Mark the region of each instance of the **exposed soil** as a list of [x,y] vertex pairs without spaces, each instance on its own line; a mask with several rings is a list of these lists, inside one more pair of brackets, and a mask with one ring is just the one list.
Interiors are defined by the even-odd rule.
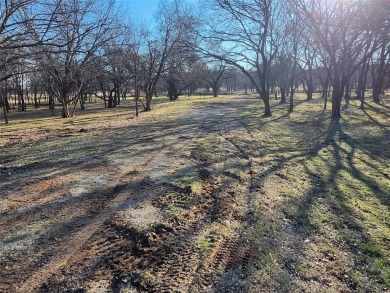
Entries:
[[[6,148],[18,143],[24,149],[34,144],[51,143],[55,146],[42,146],[40,154],[18,154],[2,164],[1,224],[0,292],[207,292],[237,290],[245,283],[247,266],[254,251],[243,233],[251,218],[249,203],[252,189],[252,161],[248,151],[252,150],[251,134],[235,115],[236,104],[231,101],[210,104],[182,113],[179,119],[168,123],[150,120],[125,123],[95,137],[99,130],[90,125],[86,128],[75,127],[56,131],[36,129],[27,136],[17,132],[1,134]],[[67,138],[73,139],[68,144],[55,143]],[[229,282],[220,282],[222,276],[233,279]],[[234,276],[225,275],[234,270]],[[230,288],[222,288],[228,283]]]

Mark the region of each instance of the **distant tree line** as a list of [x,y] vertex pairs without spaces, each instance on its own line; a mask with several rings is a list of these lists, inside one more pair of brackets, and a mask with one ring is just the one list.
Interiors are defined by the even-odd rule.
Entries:
[[378,104],[390,80],[390,2],[386,0],[219,0],[205,1],[196,9],[179,0],[162,1],[155,15],[155,25],[148,27],[128,21],[113,0],[0,0],[0,104],[7,123],[7,112],[16,106],[23,112],[29,103],[39,108],[43,103],[53,110],[56,104],[61,104],[63,118],[72,116],[76,108],[84,109],[86,101],[100,98],[109,109],[115,107],[130,95],[134,99],[137,116],[139,110],[151,111],[153,97],[163,92],[173,101],[183,94],[191,95],[201,87],[216,97],[223,86],[226,91],[257,92],[264,105],[264,115],[271,116],[270,98],[278,99],[282,103],[288,103],[288,111],[294,111],[294,95],[297,90],[303,90],[309,100],[313,98],[313,93],[320,92],[326,109],[329,98],[332,103],[332,118],[340,117],[342,100],[348,103],[352,95],[360,100],[360,106],[364,109],[367,89],[372,89],[372,100]]

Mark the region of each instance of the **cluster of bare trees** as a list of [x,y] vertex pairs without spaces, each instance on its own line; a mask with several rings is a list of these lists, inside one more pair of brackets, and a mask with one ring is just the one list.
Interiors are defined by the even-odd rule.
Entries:
[[[0,51],[1,63],[0,67],[2,95],[0,101],[3,107],[5,116],[9,108],[9,100],[8,90],[13,89],[14,97],[17,93],[21,111],[25,109],[25,98],[29,97],[28,90],[33,90],[35,105],[37,106],[37,95],[46,92],[49,98],[50,107],[54,107],[55,100],[59,101],[63,107],[62,116],[69,117],[69,108],[70,104],[80,99],[81,95],[85,92],[91,80],[91,68],[97,52],[113,37],[114,25],[112,18],[113,2],[89,0],[82,1],[72,0],[67,1],[57,0],[50,1],[28,0],[15,0],[11,1],[3,0],[0,4],[2,26]],[[7,83],[13,83],[14,87],[9,87]]]
[[203,2],[198,14],[181,0],[162,1],[155,17],[155,24],[148,27],[137,24],[124,23],[125,16],[120,14],[113,0],[0,0],[0,101],[5,117],[10,108],[11,99],[23,111],[29,101],[38,107],[43,98],[52,110],[57,102],[62,105],[62,117],[71,117],[78,103],[83,110],[86,99],[97,98],[103,99],[106,107],[115,107],[128,96],[133,96],[137,115],[139,106],[147,111],[151,110],[153,98],[158,91],[166,93],[172,101],[185,93],[191,94],[198,88],[206,86],[215,97],[223,85],[230,91],[243,90],[246,94],[249,89],[258,93],[264,104],[264,115],[271,115],[270,99],[274,97],[284,103],[289,102],[288,110],[293,111],[295,90],[300,89],[306,91],[308,99],[312,99],[314,91],[321,91],[325,110],[330,96],[332,103],[332,117],[340,117],[342,99],[348,102],[353,91],[363,106],[367,87],[372,88],[374,101],[378,103],[389,80],[390,52],[390,3],[386,0],[214,0]]
[[390,49],[390,2],[385,0],[352,0],[348,1],[338,0],[215,0],[202,3],[208,12],[203,14],[203,25],[199,34],[202,45],[197,49],[202,53],[227,63],[239,69],[250,81],[264,103],[265,116],[271,115],[269,100],[272,92],[280,91],[282,103],[286,101],[286,94],[289,93],[290,104],[289,111],[293,110],[294,92],[300,84],[307,93],[307,97],[311,100],[314,90],[322,89],[326,109],[327,98],[331,90],[332,104],[332,117],[339,118],[343,98],[349,99],[352,89],[356,90],[357,95],[364,108],[364,96],[369,74],[373,91],[373,101],[379,102],[380,95],[384,93],[386,78],[389,79]]
[[[138,113],[138,105],[142,105],[145,111],[151,110],[152,99],[158,90],[167,92],[171,100],[176,100],[183,92],[190,93],[207,81],[208,70],[212,72],[193,50],[196,41],[195,28],[198,22],[186,5],[180,1],[162,1],[156,16],[157,20],[152,28],[140,25],[130,25],[123,21],[124,16],[119,14],[114,1],[94,0],[16,0],[12,1],[0,0],[1,17],[0,72],[1,104],[5,116],[11,108],[10,101],[14,99],[20,110],[26,110],[26,102],[33,99],[36,108],[42,100],[42,96],[52,110],[57,102],[62,105],[62,118],[72,116],[78,102],[83,110],[86,99],[93,97],[103,99],[107,108],[115,107],[130,94],[135,98]],[[214,84],[213,89],[216,96],[217,90]]]

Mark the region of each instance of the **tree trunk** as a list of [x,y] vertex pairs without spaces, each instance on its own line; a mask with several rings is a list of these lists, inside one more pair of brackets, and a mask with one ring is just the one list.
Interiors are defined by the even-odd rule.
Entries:
[[74,116],[76,109],[77,106],[79,102],[80,101],[78,100],[83,98],[83,95],[80,95],[74,102],[74,106],[72,110],[70,115],[68,116],[70,117],[74,117]]
[[313,80],[313,73],[312,64],[313,63],[309,62],[308,74],[309,74],[307,81],[307,100],[312,100],[313,98],[314,87]]
[[383,42],[381,49],[380,57],[377,66],[376,72],[374,72],[375,68],[373,71],[373,101],[376,103],[380,103],[380,95],[385,92],[384,91],[385,81],[386,72],[389,66],[386,62],[388,55],[390,51],[388,48],[388,44],[385,42]]
[[272,116],[271,111],[269,96],[269,93],[265,91],[264,91],[262,92],[261,92],[260,96],[262,99],[265,107],[264,112],[264,117],[268,117]]
[[145,111],[147,111],[147,112],[152,110],[151,108],[152,94],[146,96],[146,100]]
[[282,86],[280,90],[281,92],[281,99],[280,103],[284,103],[282,104],[286,103],[286,90],[284,86]]
[[293,100],[294,96],[294,95],[293,91],[290,92],[289,101],[289,107],[288,112],[291,112],[289,113],[293,112],[294,104]]
[[[288,112],[293,112],[294,104],[294,94],[297,87],[295,87],[295,75],[297,64],[297,59],[296,59],[298,47],[297,49],[297,44],[295,41],[294,46],[294,60],[291,77],[290,80],[290,99],[289,108]],[[308,83],[308,89],[313,87],[311,82],[309,85]]]
[[329,96],[329,92],[330,80],[329,74],[328,73],[323,84],[321,85],[323,86],[322,93],[321,97],[323,98],[327,98]]
[[289,103],[289,107],[288,112],[293,112],[294,106],[294,95],[295,89],[294,85],[295,69],[296,65],[294,62],[294,65],[291,77],[290,84],[290,90]]
[[18,92],[20,103],[20,109],[21,111],[25,111],[26,109],[26,104],[24,94],[24,76],[22,73],[21,78],[21,82],[19,90],[18,88]]
[[271,111],[270,105],[269,98],[268,98],[264,100],[265,111],[264,112],[264,117],[268,117],[272,116]]
[[37,85],[34,85],[34,107],[36,108],[40,107],[38,105],[38,92]]
[[54,116],[54,109],[55,103],[54,98],[52,94],[50,94],[48,95],[49,109],[50,109],[53,116]]
[[[135,116],[138,117],[139,113],[139,104],[138,106],[139,98],[139,89],[138,85],[139,87],[138,80],[138,75],[136,74],[134,78],[134,82],[135,96],[136,109],[135,110]],[[135,70],[136,72],[136,69]]]
[[86,95],[84,95],[82,94],[80,98],[80,110],[83,110],[81,111],[85,110],[85,105]]
[[307,86],[307,100],[312,100],[313,98],[313,93],[314,89],[312,81],[310,81]]
[[176,100],[178,97],[178,91],[177,89],[174,81],[169,81],[168,84],[168,90],[167,88],[168,92],[169,100],[172,101]]
[[103,90],[102,93],[103,94],[104,106],[106,108],[108,108],[107,99],[107,94],[105,90]]
[[111,108],[115,107],[114,106],[114,98],[113,93],[114,95],[114,90],[111,90],[109,95],[108,98],[108,106],[106,107]]
[[62,118],[69,118],[70,116],[69,109],[69,105],[67,101],[64,101],[62,104],[63,108],[62,113]]
[[323,84],[322,94],[322,98],[324,98],[324,105],[323,110],[324,112],[327,108],[327,102],[329,97],[330,87],[330,77],[328,73],[327,76]]
[[8,124],[7,110],[6,107],[5,98],[3,98],[1,102],[1,105],[3,109],[4,117],[5,124]]
[[136,105],[135,116],[138,117],[139,115],[139,110],[138,101],[139,97],[137,96],[136,95],[135,100]]
[[364,109],[365,100],[365,96],[364,93],[363,93],[360,98],[360,109]]
[[363,109],[364,109],[365,99],[365,95],[367,83],[367,79],[369,68],[369,61],[366,61],[368,62],[364,65],[365,67],[363,73],[360,91],[360,99],[361,103],[360,108]]
[[69,118],[70,116],[69,110],[70,102],[68,99],[68,92],[67,88],[63,88],[61,92],[61,97],[60,95],[59,101],[60,101],[62,106],[62,110],[61,117],[64,118]]
[[383,91],[384,85],[384,79],[380,78],[378,75],[374,81],[373,88],[373,102],[378,103],[380,103],[380,96]]
[[116,88],[114,88],[113,93],[113,107],[115,108],[117,105],[117,92]]
[[[4,90],[4,94],[3,101],[4,105],[2,106],[6,107],[3,109],[6,111],[6,115],[11,109],[8,98],[8,86],[7,81],[6,79]],[[7,120],[8,122],[8,119]]]
[[214,86],[212,88],[213,93],[213,97],[217,97],[218,95],[218,87]]
[[344,99],[345,99],[345,104],[348,105],[349,105],[350,97],[350,81],[348,80],[346,84]]
[[326,93],[324,100],[324,105],[323,110],[324,112],[327,108],[327,104],[328,96]]
[[363,79],[365,68],[366,62],[363,62],[360,68],[358,78],[358,82],[356,92],[357,98],[360,102],[362,99],[362,93],[363,83]]
[[120,99],[121,95],[120,94],[120,90],[118,86],[116,93],[117,100],[116,103],[118,105],[120,105]]
[[8,114],[9,110],[11,110],[11,109],[8,99],[7,94],[4,98],[4,103],[5,109]]
[[25,111],[26,109],[26,104],[24,96],[23,84],[22,82],[22,86],[18,89],[19,103],[19,107],[21,111]]
[[26,111],[26,104],[23,93],[21,96],[21,109],[22,111]]
[[332,98],[332,118],[337,118],[341,117],[341,102],[343,94],[343,92],[340,77],[337,72],[334,77],[333,87]]

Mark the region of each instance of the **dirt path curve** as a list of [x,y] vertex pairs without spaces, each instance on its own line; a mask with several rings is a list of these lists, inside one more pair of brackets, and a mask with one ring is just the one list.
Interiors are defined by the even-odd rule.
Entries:
[[[38,165],[18,175],[19,184],[1,195],[0,254],[0,292],[126,292],[212,292],[229,288],[238,292],[245,284],[245,272],[251,257],[252,249],[243,232],[250,217],[250,198],[252,166],[253,137],[236,112],[236,108],[242,106],[243,100],[233,101],[213,103],[183,113],[176,121],[165,124],[154,122],[142,123],[117,130],[105,137],[90,138],[85,144],[95,144],[104,148],[100,155],[89,156],[85,154],[70,161],[61,160],[54,155],[57,164]],[[3,185],[11,186],[11,180]],[[82,142],[74,148],[83,146]]]

